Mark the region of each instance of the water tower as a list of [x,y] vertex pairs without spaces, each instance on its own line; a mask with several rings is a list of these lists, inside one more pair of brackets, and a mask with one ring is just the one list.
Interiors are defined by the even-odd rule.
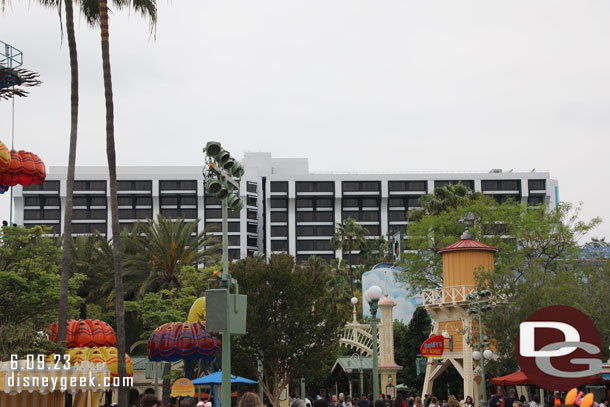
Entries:
[[474,401],[480,399],[479,386],[475,384],[475,380],[480,380],[480,376],[475,376],[472,354],[473,349],[468,342],[469,337],[474,333],[476,338],[478,330],[476,322],[473,330],[473,316],[468,314],[468,304],[467,295],[475,291],[476,285],[475,275],[477,271],[484,270],[488,271],[494,269],[494,254],[498,249],[474,239],[467,229],[460,240],[439,250],[442,257],[443,267],[443,287],[423,290],[423,305],[433,319],[433,335],[443,335],[445,339],[445,351],[441,358],[436,359],[428,358],[422,394],[431,394],[434,381],[452,364],[464,380],[463,396],[472,396]]

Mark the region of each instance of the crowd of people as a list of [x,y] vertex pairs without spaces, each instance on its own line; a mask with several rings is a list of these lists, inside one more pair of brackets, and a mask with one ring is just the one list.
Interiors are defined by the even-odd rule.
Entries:
[[[376,400],[372,394],[365,394],[352,396],[341,393],[337,395],[317,396],[313,397],[307,396],[304,400],[292,396],[290,402],[290,407],[476,407],[472,396],[450,395],[447,400],[440,400],[432,394],[427,394],[423,397],[410,395],[406,397],[399,393],[394,398],[390,395],[380,394]],[[536,393],[528,401],[523,394],[519,397],[513,388],[506,395],[502,389],[498,389],[496,393],[489,399],[487,407],[560,407],[564,404],[559,392],[554,392],[551,397],[541,403],[540,399]],[[238,407],[265,407],[265,404],[261,401],[256,393],[249,392],[242,395],[238,403]],[[146,394],[141,398],[140,407],[163,407],[162,403],[153,394]],[[211,407],[211,402],[196,401],[193,397],[180,400],[179,407]],[[599,403],[594,402],[593,407],[608,407],[608,400],[603,400]]]

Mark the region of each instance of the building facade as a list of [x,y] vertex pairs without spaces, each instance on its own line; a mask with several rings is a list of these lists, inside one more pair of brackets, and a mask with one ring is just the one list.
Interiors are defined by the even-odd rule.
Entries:
[[[453,173],[339,174],[309,172],[308,159],[276,159],[269,153],[246,153],[242,162],[246,171],[241,183],[240,194],[246,205],[241,212],[229,211],[229,256],[236,260],[259,251],[267,254],[287,252],[301,261],[314,254],[327,260],[342,255],[333,249],[330,241],[336,224],[349,217],[366,228],[371,238],[407,230],[407,210],[418,208],[420,197],[443,185],[460,182],[474,191],[492,196],[500,202],[510,198],[523,203],[555,206],[558,202],[558,183],[546,172],[506,172],[495,169],[488,172]],[[172,219],[183,218],[189,223],[201,219],[199,231],[206,227],[211,228],[213,234],[221,234],[221,209],[219,200],[205,194],[201,167],[117,167],[120,228],[132,228],[134,223],[161,215]],[[43,184],[15,188],[15,222],[20,225],[31,226],[43,224],[51,227],[53,233],[63,233],[67,167],[51,167]],[[73,206],[73,234],[88,234],[96,230],[105,235],[110,235],[109,185],[107,169],[103,167],[77,167]]]

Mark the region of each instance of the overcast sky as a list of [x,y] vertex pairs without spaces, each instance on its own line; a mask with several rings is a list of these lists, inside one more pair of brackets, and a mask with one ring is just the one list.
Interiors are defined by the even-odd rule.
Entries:
[[[110,15],[111,55],[115,98],[118,165],[202,165],[201,149],[207,140],[220,140],[238,158],[246,151],[271,151],[275,157],[308,157],[313,171],[447,171],[503,169],[508,170],[549,170],[559,181],[560,200],[584,203],[583,218],[609,218],[592,236],[607,236],[610,231],[608,172],[610,117],[610,1],[422,1],[302,0],[254,1],[160,0],[156,38],[149,35],[148,22],[132,12],[119,10]],[[32,90],[29,98],[16,100],[16,148],[37,152],[48,166],[67,165],[69,129],[69,67],[67,43],[61,41],[57,11],[40,8],[36,0],[13,0],[0,17],[0,39],[24,51],[25,67],[40,72],[43,86]],[[99,32],[78,18],[77,31],[81,89],[78,165],[105,165],[105,128]],[[0,138],[10,147],[10,102],[0,101]],[[4,220],[8,198],[2,197]]]

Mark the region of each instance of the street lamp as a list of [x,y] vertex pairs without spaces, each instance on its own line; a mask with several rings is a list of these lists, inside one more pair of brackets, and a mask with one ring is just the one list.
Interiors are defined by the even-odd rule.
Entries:
[[222,147],[220,143],[212,141],[207,143],[204,149],[206,164],[203,170],[206,193],[219,199],[222,205],[222,259],[223,271],[220,277],[220,287],[226,289],[226,317],[225,326],[222,332],[222,382],[221,401],[223,407],[231,407],[231,389],[230,380],[231,362],[230,339],[230,323],[231,315],[229,302],[231,286],[235,287],[237,295],[237,281],[233,279],[229,273],[228,266],[228,206],[234,211],[239,211],[245,206],[239,195],[240,180],[244,173],[244,168],[238,161],[231,157],[230,153]]
[[481,406],[484,407],[487,405],[487,397],[485,373],[485,359],[491,359],[493,356],[493,352],[487,348],[489,344],[487,336],[483,334],[482,313],[492,310],[491,293],[489,290],[483,290],[478,292],[474,292],[467,295],[467,299],[469,302],[468,314],[478,316],[479,330],[479,342],[475,344],[477,350],[473,352],[472,356],[474,360],[480,361],[481,377]]
[[388,385],[386,386],[385,393],[386,395],[390,395],[391,397],[395,397],[395,393],[394,391],[395,387],[392,383],[393,381],[393,377],[390,375],[388,375]]
[[378,367],[378,349],[377,326],[376,316],[378,307],[378,302],[382,295],[382,290],[379,286],[373,285],[364,293],[364,298],[369,304],[372,318],[371,325],[371,331],[373,342],[373,390],[374,398],[378,398],[380,389]]

